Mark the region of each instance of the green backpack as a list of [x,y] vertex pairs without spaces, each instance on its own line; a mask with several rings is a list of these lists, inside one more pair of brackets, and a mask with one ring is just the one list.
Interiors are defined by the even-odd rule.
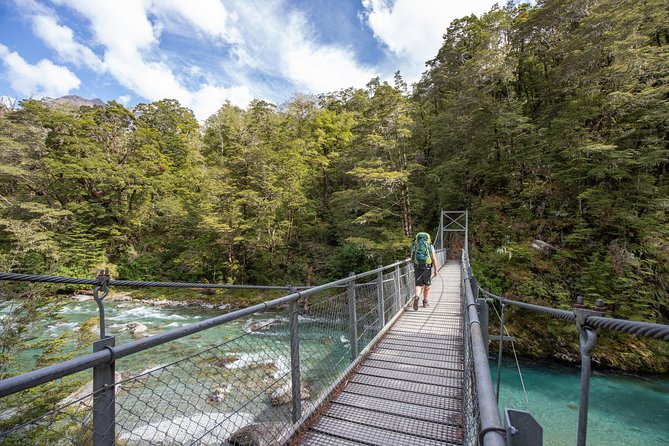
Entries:
[[432,253],[430,235],[424,232],[420,232],[416,235],[414,243],[412,247],[412,260],[415,265],[423,266],[432,264],[432,259],[431,255]]

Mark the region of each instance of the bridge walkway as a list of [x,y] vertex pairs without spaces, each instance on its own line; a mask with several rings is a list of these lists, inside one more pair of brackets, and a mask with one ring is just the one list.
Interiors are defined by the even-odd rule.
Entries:
[[352,446],[357,445],[402,446],[461,445],[463,437],[462,426],[463,362],[463,319],[461,313],[460,283],[461,269],[459,261],[448,261],[434,280],[430,290],[428,307],[414,311],[410,305],[351,375],[344,380],[345,386],[325,407],[319,419],[311,425],[299,444],[309,446]]

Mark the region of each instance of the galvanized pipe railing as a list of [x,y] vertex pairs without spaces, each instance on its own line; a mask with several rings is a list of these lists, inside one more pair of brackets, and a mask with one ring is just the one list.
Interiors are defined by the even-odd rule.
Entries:
[[[577,446],[585,446],[587,437],[587,427],[589,396],[589,384],[591,372],[591,353],[596,344],[597,338],[597,329],[604,329],[650,337],[669,342],[669,325],[637,321],[632,321],[603,317],[603,308],[599,302],[595,304],[595,309],[591,310],[584,307],[581,301],[574,305],[572,311],[563,310],[514,300],[493,294],[482,288],[478,288],[484,295],[499,302],[502,306],[509,305],[531,311],[545,314],[555,318],[575,321],[579,334],[579,344],[581,355],[581,378],[579,404],[579,418],[577,432]],[[504,321],[502,317],[500,333],[500,353],[502,342]],[[499,360],[501,364],[501,353]]]
[[473,277],[469,263],[468,253],[464,249],[462,257],[462,278],[466,309],[469,325],[465,330],[470,330],[471,344],[474,366],[476,391],[478,403],[478,411],[480,418],[480,424],[478,434],[478,444],[485,446],[506,446],[506,430],[502,425],[493,388],[488,359],[487,350],[477,310],[474,288],[472,286]]
[[[117,360],[242,318],[288,304],[290,330],[290,375],[292,403],[292,423],[303,420],[305,415],[301,406],[301,374],[298,311],[297,301],[332,289],[348,288],[344,295],[348,297],[351,360],[356,364],[369,349],[370,344],[359,354],[358,347],[356,289],[368,286],[379,287],[373,294],[371,307],[376,309],[378,323],[371,324],[382,331],[396,318],[413,293],[412,279],[410,275],[412,268],[411,262],[408,259],[315,287],[285,287],[290,294],[266,302],[172,330],[116,346],[113,337],[104,337],[95,344],[94,353],[0,381],[0,398],[9,396],[18,392],[89,369],[94,369],[93,408],[93,445],[113,445],[116,437],[114,403],[116,383],[114,369]],[[168,286],[199,288],[253,288],[249,286],[163,282],[143,282],[110,280],[106,278],[104,286]],[[0,273],[0,280],[36,281],[100,286],[99,280]],[[391,301],[395,311],[386,317],[387,299]],[[359,284],[355,281],[368,277],[373,278],[371,282]],[[385,296],[384,289],[388,284],[392,296]],[[284,287],[267,287],[261,289],[284,289]],[[314,413],[314,406],[307,413]],[[443,257],[443,251],[439,251],[439,256]],[[373,338],[378,339],[380,332]]]

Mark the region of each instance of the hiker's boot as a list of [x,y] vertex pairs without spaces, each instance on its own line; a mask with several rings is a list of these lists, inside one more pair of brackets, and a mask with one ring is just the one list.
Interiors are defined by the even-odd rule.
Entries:
[[418,296],[414,297],[413,302],[413,307],[414,311],[417,311],[418,309],[418,297],[416,297]]
[[427,307],[428,305],[427,299],[426,301],[424,298],[423,303],[423,307]]

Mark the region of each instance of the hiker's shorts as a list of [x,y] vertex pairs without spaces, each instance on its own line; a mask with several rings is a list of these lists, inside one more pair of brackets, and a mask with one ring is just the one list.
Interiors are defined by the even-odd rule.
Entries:
[[415,268],[415,286],[431,286],[432,268],[429,266],[425,267],[417,266]]

